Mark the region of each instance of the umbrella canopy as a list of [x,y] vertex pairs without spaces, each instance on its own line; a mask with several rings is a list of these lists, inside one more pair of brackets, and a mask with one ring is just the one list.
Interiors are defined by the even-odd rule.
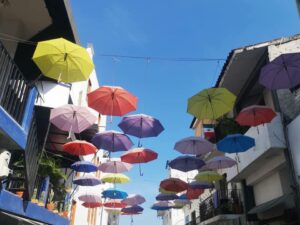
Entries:
[[128,215],[133,216],[134,215],[138,215],[142,214],[142,212],[138,212],[124,213],[125,212],[121,213],[122,217],[124,214],[125,216]]
[[160,182],[160,187],[168,191],[181,192],[185,190],[187,190],[188,186],[189,185],[185,182],[177,178],[169,178]]
[[103,115],[122,116],[128,113],[128,112],[135,111],[137,107],[137,97],[136,97],[126,90],[120,87],[110,86],[103,86],[88,94],[88,105]]
[[172,206],[159,206],[153,205],[152,204],[151,209],[159,211],[163,211],[168,210],[172,208]]
[[50,118],[50,122],[55,125],[55,126],[61,130],[66,131],[77,133],[80,133],[86,129],[90,127],[96,122],[97,118],[91,111],[88,107],[77,106],[75,105],[68,104],[54,109],[51,109]]
[[140,163],[146,163],[153,160],[157,159],[158,154],[152,150],[151,149],[143,148],[136,148],[126,152],[121,156],[121,160],[122,162],[126,162],[131,164]]
[[115,131],[106,131],[98,133],[92,138],[92,143],[99,149],[103,149],[109,151],[109,152],[126,151],[132,147],[133,146],[133,142],[130,140],[128,136],[122,133]]
[[86,176],[78,177],[74,178],[73,183],[81,186],[95,186],[101,184],[101,180],[96,177],[92,175],[84,175]]
[[125,175],[121,174],[113,173],[112,174],[108,174],[104,175],[101,179],[103,182],[112,183],[128,183],[130,180],[130,178]]
[[98,170],[98,167],[94,164],[88,161],[80,161],[76,162],[71,165],[71,169],[77,172],[94,172]]
[[165,194],[175,194],[179,192],[169,191],[168,191],[160,187],[159,188],[159,192]]
[[188,99],[188,107],[187,111],[191,114],[197,118],[201,120],[204,119],[216,119],[220,117],[226,113],[232,110],[233,107],[235,102],[236,96],[234,95],[225,88],[212,88],[208,89],[205,89]]
[[104,203],[103,205],[108,208],[125,208],[126,206],[127,205],[123,203],[119,200],[111,200],[109,201]]
[[174,194],[166,194],[160,193],[160,194],[156,196],[156,200],[161,201],[165,201],[178,199],[179,198],[178,195]]
[[138,194],[131,194],[133,195],[129,195],[126,199],[122,200],[122,204],[123,203],[127,205],[138,205],[142,204],[146,201],[144,197]]
[[97,150],[97,148],[92,144],[88,142],[79,140],[74,141],[70,142],[69,142],[63,145],[63,150],[69,153],[70,154],[79,156],[84,155],[95,154]]
[[195,177],[194,179],[197,181],[202,181],[211,182],[209,183],[223,179],[223,176],[214,171],[202,171],[204,172],[199,172]]
[[118,199],[124,199],[129,195],[126,192],[115,189],[109,189],[102,192],[102,194],[103,198]]
[[190,183],[189,184],[189,188],[196,189],[209,189],[214,188],[214,187],[213,183],[208,182],[204,181],[194,181]]
[[87,208],[94,208],[101,207],[104,205],[100,202],[85,202],[81,204],[83,205],[81,206],[83,206]]
[[140,138],[155,137],[159,135],[164,129],[159,120],[158,120],[153,117],[143,114],[138,114],[134,115],[131,115],[124,117],[118,126],[119,126],[124,133]]
[[101,204],[101,198],[100,196],[89,194],[85,194],[87,195],[82,195],[78,197],[79,200],[84,202],[91,203],[96,203],[100,202]]
[[169,166],[173,169],[176,169],[181,171],[186,172],[194,170],[199,169],[206,164],[205,163],[203,160],[202,160],[198,158],[190,156],[180,156],[175,159],[169,162]]
[[233,167],[235,164],[236,166],[236,161],[226,156],[217,156],[211,159],[206,162],[206,167],[209,169],[223,169]]
[[50,40],[38,42],[37,46],[32,59],[39,68],[41,70],[42,74],[53,79],[67,83],[87,80],[94,68],[93,62],[86,49],[62,38],[59,38]]
[[282,54],[266,65],[261,69],[259,81],[262,85],[269,89],[273,90],[282,89],[289,89],[295,87],[300,84],[300,65],[299,67],[300,59],[300,53],[289,53],[287,54]]
[[242,110],[238,115],[235,120],[241,125],[244,126],[256,126],[267,123],[271,122],[272,120],[276,115],[276,114],[273,110],[273,109],[266,106],[252,105],[254,106],[247,107]]
[[139,213],[143,211],[144,210],[141,206],[135,205],[132,206],[123,208],[121,211],[121,212],[126,213]]
[[188,199],[190,200],[194,199],[198,199],[201,194],[204,193],[204,189],[194,189],[189,187],[187,190],[186,194]]
[[214,145],[210,142],[205,139],[204,138],[191,136],[183,139],[175,143],[174,149],[184,154],[201,155],[205,154],[212,151],[214,149]]
[[174,202],[170,201],[158,201],[154,203],[153,206],[166,207],[170,207],[174,206]]
[[132,165],[128,163],[117,161],[111,161],[104,163],[99,166],[98,169],[103,172],[106,173],[121,173],[129,171],[132,167]]
[[228,135],[220,141],[217,144],[217,149],[223,152],[231,153],[235,153],[247,151],[249,149],[255,146],[255,139],[241,134],[231,134],[233,135]]

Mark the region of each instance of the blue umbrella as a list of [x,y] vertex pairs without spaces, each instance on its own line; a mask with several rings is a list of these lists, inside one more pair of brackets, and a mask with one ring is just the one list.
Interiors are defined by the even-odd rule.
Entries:
[[175,194],[164,194],[162,193],[156,196],[156,200],[161,201],[165,201],[178,199],[179,197]]
[[231,135],[228,135],[223,139],[217,143],[217,149],[223,152],[230,153],[235,153],[247,151],[249,149],[255,146],[255,141],[253,138],[239,134],[235,134]]
[[102,194],[103,198],[118,199],[124,199],[129,195],[126,192],[115,189],[109,189],[102,192]]
[[101,180],[98,178],[94,176],[90,175],[86,175],[84,176],[75,178],[73,181],[73,183],[81,186],[93,186],[101,184]]
[[194,182],[189,183],[190,188],[195,189],[207,189],[214,188],[214,185],[211,183],[203,181],[192,181]]
[[181,194],[178,199],[183,200],[188,200],[187,194]]
[[77,162],[76,162],[71,165],[71,169],[72,169],[77,172],[96,172],[98,169],[96,165],[90,162],[86,161],[79,161]]
[[153,205],[151,208],[151,209],[159,211],[163,211],[168,210],[172,208],[172,206],[159,206]]
[[173,169],[176,169],[181,171],[186,172],[193,170],[199,169],[206,164],[205,163],[203,160],[202,160],[198,158],[191,156],[180,156],[169,162],[169,166]]

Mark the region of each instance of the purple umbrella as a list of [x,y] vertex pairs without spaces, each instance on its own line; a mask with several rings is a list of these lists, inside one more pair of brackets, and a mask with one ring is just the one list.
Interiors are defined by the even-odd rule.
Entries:
[[77,172],[96,172],[98,169],[98,167],[94,164],[88,161],[79,161],[77,162],[76,162],[71,165],[71,169],[72,169]]
[[88,128],[94,123],[96,122],[97,118],[97,116],[92,113],[92,109],[85,107],[77,106],[68,104],[51,110],[50,117],[50,122],[53,124],[61,130],[66,131],[77,133],[79,133]]
[[73,181],[73,183],[81,186],[93,186],[101,184],[101,180],[96,177],[92,175],[87,175],[80,177],[76,177]]
[[201,155],[205,154],[212,151],[214,148],[213,144],[205,139],[200,137],[191,136],[183,139],[175,143],[174,149],[184,154]]
[[125,199],[121,201],[123,203],[127,205],[137,205],[141,204],[145,202],[145,198],[143,196],[136,194],[134,195],[130,195]]
[[224,156],[218,156],[211,159],[206,162],[206,167],[209,169],[222,169],[229,168],[235,165],[236,165],[236,161],[228,157]]
[[121,173],[129,171],[132,167],[132,165],[131,164],[119,161],[111,161],[104,163],[99,166],[98,169],[103,172],[108,173]]
[[202,160],[198,158],[190,156],[180,156],[169,162],[169,166],[173,169],[176,169],[181,171],[186,172],[194,170],[199,169],[206,164],[205,163],[203,160]]
[[136,205],[132,205],[134,206],[126,207],[121,209],[121,212],[126,213],[135,213],[142,212],[144,209],[140,206]]
[[78,197],[78,199],[85,202],[92,203],[101,202],[101,197],[96,195],[86,194],[87,195],[82,195]]
[[152,206],[159,207],[170,207],[174,206],[174,203],[171,201],[159,201],[155,202]]
[[174,200],[179,198],[178,195],[174,194],[164,194],[162,193],[156,196],[156,200],[161,201]]
[[203,181],[194,181],[190,183],[189,182],[189,187],[192,189],[207,189],[214,188],[214,185],[211,183]]
[[289,53],[287,54],[282,54],[266,65],[261,69],[260,77],[259,82],[263,85],[269,89],[273,90],[282,89],[289,89],[295,87],[300,84],[300,53]]
[[99,149],[103,149],[109,151],[109,152],[126,151],[132,147],[133,145],[132,141],[129,138],[129,137],[122,133],[115,131],[104,131],[106,132],[101,132],[96,134],[92,139],[92,143]]

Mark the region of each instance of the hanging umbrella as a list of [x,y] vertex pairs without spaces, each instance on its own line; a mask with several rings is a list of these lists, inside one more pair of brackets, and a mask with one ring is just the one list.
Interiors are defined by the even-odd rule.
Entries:
[[188,188],[188,184],[185,182],[177,178],[169,178],[160,182],[160,187],[168,191],[181,192],[187,189]]
[[210,189],[214,188],[214,187],[213,183],[208,182],[204,181],[194,181],[190,183],[189,184],[189,188],[196,189]]
[[191,136],[183,139],[175,143],[174,149],[184,154],[201,155],[205,154],[212,151],[214,148],[213,144],[205,139],[204,138]]
[[171,207],[178,206],[178,207],[181,206],[182,207],[188,204],[191,204],[191,201],[187,199],[178,199],[174,200],[174,206]]
[[188,99],[188,107],[187,111],[194,116],[200,120],[205,119],[217,119],[226,113],[227,113],[232,110],[233,107],[235,102],[236,97],[230,92],[225,88],[208,88],[210,89],[205,89]]
[[135,164],[138,163],[139,165],[140,176],[141,174],[142,176],[141,167],[140,163],[146,163],[153,160],[157,159],[158,154],[152,150],[151,149],[143,148],[136,148],[126,152],[121,156],[121,160],[122,162],[126,162],[131,164]]
[[102,192],[102,194],[103,198],[118,199],[124,199],[129,195],[126,192],[115,189],[108,189]]
[[96,208],[101,207],[104,205],[100,202],[85,202],[81,204],[83,205],[81,206],[83,206],[87,208]]
[[145,202],[146,201],[144,197],[140,195],[136,194],[131,194],[133,195],[129,195],[126,199],[122,200],[122,204],[123,203],[127,205],[139,205]]
[[126,206],[127,205],[123,203],[119,200],[111,200],[106,202],[103,204],[103,205],[108,208],[125,208]]
[[262,85],[269,89],[273,90],[282,89],[289,89],[295,87],[300,84],[300,69],[299,65],[300,61],[300,53],[289,53],[287,54],[282,54],[266,65],[261,69],[259,81]]
[[86,49],[62,38],[59,38],[50,40],[38,42],[37,46],[32,59],[39,68],[41,70],[42,74],[48,77],[62,82],[69,83],[80,81],[84,81],[88,79],[90,75],[94,68],[93,62]]
[[143,211],[144,210],[141,206],[135,205],[127,207],[121,209],[121,212],[126,213],[138,213]]
[[96,177],[92,175],[85,175],[81,177],[78,177],[74,178],[73,183],[78,185],[81,186],[93,186],[101,184],[101,180]]
[[100,196],[95,195],[91,194],[84,194],[86,195],[82,195],[78,197],[79,200],[84,202],[91,203],[97,203],[102,201]]
[[209,169],[223,169],[233,167],[235,164],[236,166],[236,161],[226,156],[217,156],[211,159],[206,162],[206,167]]
[[194,199],[198,199],[200,195],[204,193],[204,189],[194,189],[189,187],[187,190],[186,195],[187,195],[187,199],[191,200]]
[[272,120],[276,115],[276,114],[273,110],[273,109],[266,106],[252,105],[254,106],[247,107],[242,110],[238,115],[235,120],[242,126],[256,126],[267,123],[271,122]]
[[92,172],[96,172],[98,169],[98,167],[94,164],[88,161],[79,161],[77,162],[76,162],[71,165],[71,169],[77,172],[85,172],[87,173]]
[[168,210],[172,208],[172,206],[158,206],[154,205],[150,207],[152,208],[151,209],[159,211],[164,211]]
[[129,138],[129,137],[122,133],[115,131],[103,131],[105,132],[96,133],[92,139],[92,143],[99,149],[103,149],[109,151],[109,152],[126,151],[132,147],[133,145],[132,141]]
[[199,172],[195,177],[194,179],[197,181],[202,181],[211,182],[209,183],[223,179],[223,176],[214,171],[202,171],[204,172]]
[[245,136],[241,134],[231,134],[233,135],[228,135],[220,141],[217,144],[217,149],[220,151],[228,153],[235,153],[247,151],[249,149],[255,146],[255,139],[251,138],[252,137]]
[[104,175],[101,179],[103,182],[112,183],[128,183],[130,180],[130,178],[125,175],[121,174],[114,173],[112,174],[108,174]]
[[160,194],[156,196],[156,200],[161,201],[165,201],[178,199],[179,198],[178,195],[174,194],[166,194],[160,193]]
[[129,216],[138,215],[142,214],[142,212],[138,212],[126,213],[122,212],[124,213],[121,213],[122,217],[124,214],[124,216],[129,215]]
[[171,161],[170,161],[168,165],[173,169],[179,170],[185,172],[191,171],[194,170],[199,169],[206,164],[205,163],[203,160],[202,160],[198,158],[190,156],[180,156],[175,159]]
[[170,201],[159,201],[155,202],[152,206],[166,207],[170,207],[174,206],[174,202]]
[[80,156],[84,155],[95,154],[97,149],[94,145],[88,142],[79,140],[77,140],[75,141],[69,142],[63,145],[63,150],[69,153],[70,154]]
[[60,130],[72,132],[76,133],[80,133],[90,127],[96,122],[97,118],[91,111],[88,107],[77,106],[69,104],[56,108],[51,110],[50,117],[50,122],[60,129]]
[[132,167],[132,165],[128,163],[117,161],[109,161],[107,162],[102,164],[97,168],[101,171],[105,173],[121,173],[129,171]]
[[168,191],[160,187],[159,188],[159,192],[165,194],[175,194],[179,192],[169,191]]
[[137,97],[136,97],[126,90],[120,87],[108,86],[103,86],[88,94],[88,105],[103,115],[118,116],[122,116],[128,113],[128,112],[135,111],[137,107]]

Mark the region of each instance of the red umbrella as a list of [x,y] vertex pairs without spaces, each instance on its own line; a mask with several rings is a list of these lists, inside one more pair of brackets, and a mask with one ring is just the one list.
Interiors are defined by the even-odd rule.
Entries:
[[100,202],[85,202],[81,204],[83,205],[81,206],[83,206],[87,208],[94,208],[101,207],[104,205]]
[[108,86],[103,86],[88,94],[88,105],[103,115],[120,116],[122,116],[128,113],[128,112],[135,111],[137,106],[137,97],[131,94],[131,93],[120,87]]
[[205,191],[202,189],[198,189],[188,188],[187,191],[186,196],[187,194],[187,197],[189,200],[196,199]]
[[127,205],[126,204],[121,202],[121,200],[110,200],[112,201],[105,202],[104,205],[105,207],[110,208],[125,208]]
[[270,108],[266,106],[255,105],[244,108],[240,113],[239,113],[235,120],[241,125],[244,126],[258,126],[258,125],[271,122],[272,120],[276,115],[276,113]]
[[163,190],[169,191],[176,192],[176,193],[184,191],[188,189],[188,184],[185,182],[177,178],[170,178],[163,180],[160,184],[160,188],[165,189]]
[[151,149],[141,148],[136,148],[126,152],[126,153],[121,156],[121,161],[133,164],[139,163],[140,176],[141,175],[142,175],[140,164],[141,163],[146,163],[153,160],[157,159],[158,154],[152,150]]
[[63,150],[69,153],[69,154],[76,155],[80,156],[81,155],[95,154],[97,149],[94,145],[86,141],[77,140],[75,141],[69,142],[63,145]]

